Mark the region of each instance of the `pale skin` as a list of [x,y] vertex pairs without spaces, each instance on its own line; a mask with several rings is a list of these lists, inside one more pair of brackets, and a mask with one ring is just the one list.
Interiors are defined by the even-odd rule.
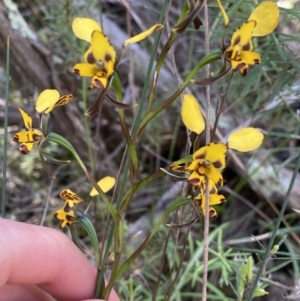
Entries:
[[[52,301],[56,300],[63,301],[91,301],[100,299],[93,299],[93,294],[95,286],[96,270],[84,255],[66,235],[59,231],[52,229],[8,220],[0,218],[0,301]],[[121,301],[113,290],[108,301]]]

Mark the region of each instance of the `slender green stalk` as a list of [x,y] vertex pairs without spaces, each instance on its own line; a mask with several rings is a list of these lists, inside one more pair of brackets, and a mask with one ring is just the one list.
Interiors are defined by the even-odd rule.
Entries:
[[289,186],[279,214],[271,237],[268,245],[264,253],[264,256],[261,263],[258,271],[253,282],[253,284],[250,291],[248,296],[247,301],[251,301],[255,290],[257,286],[261,276],[264,270],[274,243],[280,225],[282,221],[285,210],[289,201],[292,190],[300,168],[300,155],[298,155],[298,158],[296,166]]
[[[152,49],[149,63],[145,79],[141,97],[138,108],[136,116],[133,124],[132,133],[132,137],[134,137],[140,125],[142,117],[142,113],[146,99],[146,96],[149,88],[151,72],[154,62],[157,51],[159,39],[160,39],[161,31],[155,33],[154,43]],[[169,0],[164,0],[160,13],[159,23],[163,23],[165,17],[165,13],[168,5],[169,4]]]
[[[203,273],[202,296],[202,301],[207,301],[207,289],[208,269],[209,257],[208,259],[209,245],[209,197],[210,199],[209,190],[209,180],[207,176],[205,176],[206,187],[205,192],[205,197],[206,201],[205,203],[204,226],[204,239],[203,262]],[[210,84],[206,88],[206,145],[210,144],[210,125],[211,123],[210,118],[210,109],[211,105],[210,100]],[[209,28],[208,5],[208,1],[206,0],[204,4],[204,13],[205,35],[205,51],[207,57],[210,51],[209,38]],[[206,77],[209,78],[210,72],[210,67],[208,63],[206,66]]]
[[[88,116],[84,114],[84,125],[86,141],[88,149],[88,154],[90,167],[93,175],[95,174],[95,167],[93,154],[92,147],[92,142],[90,129],[89,127]],[[83,111],[86,112],[87,110],[87,83],[86,78],[82,78],[82,89],[83,107]]]
[[2,193],[1,212],[1,216],[5,218],[6,197],[6,182],[7,160],[7,141],[8,129],[7,131],[8,125],[8,106],[9,84],[9,76],[10,54],[10,40],[8,35],[7,37],[7,42],[6,63],[6,75],[5,96],[5,102],[4,123],[4,142],[3,149],[3,166],[2,187]]

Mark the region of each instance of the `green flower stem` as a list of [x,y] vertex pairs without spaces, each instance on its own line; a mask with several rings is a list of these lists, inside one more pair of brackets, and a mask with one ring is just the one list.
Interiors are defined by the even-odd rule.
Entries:
[[[88,115],[87,117],[84,113],[84,123],[85,135],[87,139],[86,144],[87,142],[89,161],[91,170],[93,175],[95,175],[95,167],[93,154],[92,147],[91,133],[90,132],[88,120]],[[86,78],[82,78],[82,91],[83,105],[83,109],[85,113],[87,110],[87,87]]]
[[292,189],[293,187],[300,168],[300,155],[298,155],[298,158],[296,166],[286,194],[279,214],[276,223],[271,237],[268,245],[264,253],[264,256],[261,263],[258,271],[253,282],[251,289],[248,296],[247,297],[247,301],[251,301],[254,293],[258,285],[258,283],[263,272],[270,255],[271,250],[272,250],[275,239],[277,235],[278,230],[283,218],[284,213],[291,195]]
[[118,269],[121,256],[122,244],[122,238],[123,236],[121,230],[122,232],[121,223],[121,217],[122,216],[118,215],[115,222],[114,229],[114,260],[111,273],[109,282],[108,283],[100,297],[102,299],[107,300],[113,287],[114,283],[117,278]]
[[174,102],[177,98],[183,91],[188,85],[193,78],[199,70],[208,64],[213,62],[222,58],[221,54],[217,53],[211,53],[203,58],[197,65],[189,75],[185,81],[180,88],[178,88],[176,92],[171,96],[163,103],[151,112],[146,115],[146,116],[140,125],[135,138],[135,142],[137,143],[141,137],[146,126],[152,119]]
[[[118,110],[120,122],[123,133],[126,140],[129,153],[131,161],[130,172],[132,182],[136,182],[136,176],[138,169],[138,161],[136,149],[129,132],[128,127],[125,120],[124,110],[120,109]],[[120,79],[117,73],[116,73],[113,80],[112,85],[113,88],[115,92],[117,101],[121,103],[122,103],[122,87]],[[126,154],[126,151],[123,153]]]
[[116,214],[116,210],[107,197],[88,171],[81,159],[72,145],[63,137],[55,133],[50,132],[45,139],[46,140],[51,141],[60,145],[69,150],[75,158],[82,169],[93,186],[96,190],[100,196],[101,199],[103,200],[107,207],[115,222],[117,217]]
[[[150,88],[149,100],[148,101],[147,114],[149,113],[152,107],[155,95],[156,86],[159,75],[162,67],[165,61],[167,55],[175,40],[177,35],[177,31],[172,31],[170,36],[168,40],[162,50],[157,62],[154,73],[152,84]],[[188,11],[188,7],[185,3],[178,21],[177,24],[178,26],[182,22]]]
[[161,225],[171,212],[180,207],[188,203],[189,203],[189,199],[184,197],[179,197],[174,203],[169,206],[160,219],[153,229],[150,234],[146,239],[140,246],[126,261],[118,270],[117,274],[116,275],[116,280],[122,275],[124,271],[126,271],[133,261],[136,259],[149,243],[158,230]]
[[[152,49],[147,71],[145,79],[141,97],[138,108],[133,125],[132,130],[132,137],[134,137],[135,136],[138,129],[139,128],[142,117],[142,112],[145,104],[146,96],[148,92],[149,88],[150,78],[152,73],[152,69],[158,49],[158,43],[161,35],[161,31],[155,33],[154,43]],[[163,24],[166,14],[167,7],[170,2],[169,0],[164,0],[164,1],[160,10],[160,17],[158,23]]]

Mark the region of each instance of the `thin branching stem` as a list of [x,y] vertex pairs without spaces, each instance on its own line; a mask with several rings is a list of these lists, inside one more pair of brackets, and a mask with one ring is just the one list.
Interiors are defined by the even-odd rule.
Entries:
[[[205,203],[204,226],[204,241],[203,264],[203,276],[202,297],[202,301],[206,301],[207,297],[207,288],[208,266],[208,262],[209,240],[209,180],[206,175],[206,183],[205,198],[206,202]],[[210,94],[211,92],[209,84],[206,88],[206,144],[207,146],[210,142]],[[205,36],[205,52],[207,56],[210,50],[209,43],[209,28],[208,5],[208,1],[206,0],[204,4],[204,14]],[[210,67],[208,63],[206,66],[206,77],[208,78],[210,74]]]

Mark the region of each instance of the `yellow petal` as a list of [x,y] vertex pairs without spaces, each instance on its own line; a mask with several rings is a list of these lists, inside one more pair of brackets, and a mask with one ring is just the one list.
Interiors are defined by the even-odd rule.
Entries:
[[210,180],[210,182],[212,182],[217,185],[222,186],[223,186],[223,179],[222,175],[214,166],[210,166],[210,167],[205,169],[205,174]]
[[254,150],[260,146],[263,140],[264,136],[259,130],[251,127],[246,127],[248,128],[243,128],[234,132],[229,135],[228,141],[227,143],[229,148],[237,150],[241,152],[246,152]]
[[72,29],[76,37],[83,40],[84,40],[90,43],[92,34],[95,30],[100,31],[101,31],[101,28],[99,24],[95,21],[91,19],[87,18],[79,18],[79,17],[74,19],[72,25]]
[[14,135],[13,140],[13,141],[21,143],[33,143],[41,141],[44,137],[43,133],[41,131],[34,129],[34,130],[19,132]]
[[23,110],[19,108],[19,110],[22,116],[25,127],[28,130],[32,130],[32,118]]
[[231,42],[231,46],[240,45],[242,51],[243,50],[248,50],[248,51],[252,49],[251,39],[252,33],[256,25],[256,21],[252,20],[242,24],[242,25],[239,29],[235,31],[232,37]]
[[217,205],[225,202],[226,200],[224,196],[222,195],[214,194],[210,194],[210,199],[209,204],[212,205]]
[[80,64],[76,64],[73,68],[73,72],[83,77],[92,77],[96,74],[98,70],[94,65],[83,63],[78,63]]
[[[103,178],[97,182],[98,185],[105,194],[107,192],[114,187],[115,183],[115,178],[108,176],[104,178]],[[90,193],[91,198],[92,197],[98,195],[97,189],[93,188]]]
[[244,61],[238,60],[240,61],[232,60],[229,62],[231,63],[231,67],[233,71],[238,71],[246,69],[248,69],[248,63],[247,65]]
[[227,147],[225,144],[221,143],[212,143],[208,145],[199,149],[199,150],[195,152],[193,156],[195,160],[198,159],[204,159],[210,162],[215,168],[219,169],[223,169],[225,166],[225,154],[227,151]]
[[128,46],[126,45],[131,44],[139,42],[144,39],[155,31],[163,28],[163,25],[161,24],[156,24],[147,30],[135,36],[128,39],[124,42],[124,46]]
[[60,96],[59,92],[57,90],[53,89],[46,89],[39,95],[36,103],[36,107],[37,112],[41,114],[42,113],[47,114],[51,112],[55,105],[58,100],[59,100]]
[[258,53],[250,51],[242,51],[241,55],[240,55],[242,62],[243,62],[250,65],[259,64],[260,64],[261,60],[260,59],[260,55]]
[[[94,31],[92,34],[91,46],[92,54],[94,58],[96,61],[96,67],[101,71],[105,72],[106,76],[109,77],[114,71],[114,67],[116,56],[116,52],[109,40],[102,32],[98,31]],[[87,55],[86,59],[89,60],[89,58]]]
[[73,207],[75,206],[67,201],[66,200],[65,204],[62,209],[60,209],[54,213],[54,217],[60,220],[60,228],[64,228],[67,224],[69,226],[76,221],[74,212]]
[[97,76],[94,76],[91,83],[91,87],[95,86],[100,89],[102,89],[106,88],[107,84],[107,78],[96,75]]
[[200,109],[199,105],[196,99],[193,95],[189,94],[185,94],[184,97],[181,109],[181,114],[182,120],[184,124],[189,130],[194,132],[198,134],[202,133],[205,128],[205,122],[201,112]]
[[192,185],[197,186],[201,186],[203,187],[205,183],[205,178],[204,176],[199,174],[197,171],[193,171],[189,177],[188,176],[187,182]]
[[264,1],[266,2],[262,2],[259,6],[257,6],[251,14],[248,20],[255,20],[257,24],[252,33],[253,38],[254,36],[258,37],[267,35],[274,31],[274,30],[277,26],[279,21],[279,9],[276,3],[274,2],[268,1]]
[[229,21],[228,15],[227,14],[223,6],[224,5],[222,5],[220,0],[217,0],[218,5],[222,13],[225,25],[226,26],[228,25]]
[[69,204],[78,204],[79,202],[83,202],[83,199],[71,190],[69,189],[63,189],[65,190],[61,191],[60,196],[62,198],[69,202],[71,203]]

